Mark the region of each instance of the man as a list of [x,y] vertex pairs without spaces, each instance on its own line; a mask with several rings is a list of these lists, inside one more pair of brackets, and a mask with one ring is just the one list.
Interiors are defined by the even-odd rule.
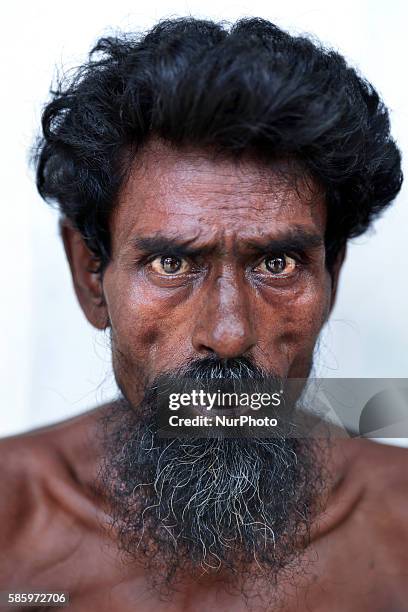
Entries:
[[[406,451],[346,437],[333,427],[329,436],[275,434],[247,436],[160,435],[157,394],[163,382],[181,390],[191,381],[215,389],[221,380],[243,389],[257,383],[268,388],[309,377],[317,338],[332,309],[348,238],[361,234],[398,193],[402,182],[399,152],[389,133],[388,113],[374,89],[335,53],[259,19],[241,20],[229,30],[212,22],[183,19],[161,22],[144,37],[102,38],[70,83],[61,84],[43,112],[43,134],[36,151],[38,189],[44,198],[57,202],[61,212],[61,231],[79,303],[92,326],[110,331],[114,372],[121,394],[117,401],[61,424],[1,441],[2,476],[0,586],[6,592],[69,592],[71,610],[278,610],[399,611],[408,610],[407,496]],[[291,420],[295,401],[285,415]]]

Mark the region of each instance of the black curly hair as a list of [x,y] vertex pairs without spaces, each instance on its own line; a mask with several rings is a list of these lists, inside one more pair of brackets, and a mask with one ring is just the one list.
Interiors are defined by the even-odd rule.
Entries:
[[191,18],[161,21],[145,35],[125,35],[101,38],[90,52],[89,59],[68,81],[62,79],[44,110],[42,118],[42,135],[36,146],[35,160],[38,190],[43,198],[57,203],[62,214],[78,229],[99,262],[99,270],[103,271],[110,258],[109,217],[134,155],[151,136],[157,136],[177,146],[209,147],[234,156],[253,151],[267,160],[282,157],[298,160],[324,190],[328,211],[326,238],[326,264],[329,270],[348,239],[360,235],[396,196],[402,184],[400,153],[390,134],[389,115],[377,92],[337,53],[305,37],[292,36],[266,20],[255,18],[241,19],[232,26]]

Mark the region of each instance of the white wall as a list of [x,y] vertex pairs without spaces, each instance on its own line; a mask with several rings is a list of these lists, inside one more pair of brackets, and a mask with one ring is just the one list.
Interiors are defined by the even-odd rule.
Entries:
[[[92,330],[85,321],[75,301],[57,230],[56,213],[43,204],[35,190],[32,173],[27,168],[28,149],[38,128],[40,114],[56,65],[74,66],[83,61],[88,50],[97,37],[113,28],[145,29],[164,16],[190,15],[231,20],[247,15],[265,17],[294,32],[310,32],[339,49],[377,86],[392,112],[393,130],[403,152],[408,150],[408,95],[405,66],[408,5],[401,1],[346,1],[340,2],[289,0],[274,2],[267,0],[240,1],[154,0],[142,6],[129,0],[81,2],[77,0],[56,3],[50,0],[22,1],[15,0],[2,9],[0,44],[2,94],[0,98],[1,142],[1,288],[0,313],[2,326],[0,350],[2,407],[0,415],[0,436],[68,417],[96,404],[114,392],[107,337]],[[323,338],[318,370],[322,375],[352,377],[408,377],[408,281],[406,246],[408,238],[407,190],[403,189],[394,207],[378,222],[372,235],[360,238],[351,246],[343,274],[337,306]]]

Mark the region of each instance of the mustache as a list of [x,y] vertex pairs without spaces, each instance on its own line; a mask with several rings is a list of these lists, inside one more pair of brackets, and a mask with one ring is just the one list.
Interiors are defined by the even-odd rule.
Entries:
[[227,381],[242,380],[264,381],[268,379],[279,381],[281,380],[280,376],[273,370],[267,370],[256,364],[248,357],[227,358],[222,359],[215,356],[190,361],[177,368],[165,372],[160,376],[179,378],[194,379],[198,381],[209,381],[215,379],[223,379]]
[[145,389],[144,405],[148,406],[155,402],[157,406],[165,406],[168,401],[169,395],[175,392],[189,394],[195,391],[201,390],[211,395],[215,392],[234,393],[254,393],[262,390],[279,391],[284,385],[283,381],[274,371],[267,371],[246,357],[223,359],[215,357],[209,357],[202,359],[197,359],[184,364],[177,368],[160,373]]
[[[196,422],[194,430],[170,427],[172,410],[177,410],[181,422],[199,414],[209,415],[208,410],[231,417],[251,414],[252,404],[255,400],[256,410],[261,410],[260,397],[271,397],[273,394],[280,399],[278,404],[270,405],[268,410],[263,408],[264,416],[275,419],[279,418],[279,427],[274,428],[274,436],[283,434],[281,427],[287,430],[291,423],[287,409],[286,400],[283,396],[283,381],[273,372],[265,370],[246,357],[223,359],[209,357],[189,362],[174,370],[161,373],[145,391],[144,398],[138,410],[146,417],[150,415],[157,420],[159,437],[177,437],[190,438],[193,434],[198,437],[217,436],[235,437],[260,435],[260,432],[250,431],[245,427],[228,429],[223,427],[203,426]],[[262,432],[262,436],[273,433],[266,428]],[[286,409],[285,420],[278,414]]]

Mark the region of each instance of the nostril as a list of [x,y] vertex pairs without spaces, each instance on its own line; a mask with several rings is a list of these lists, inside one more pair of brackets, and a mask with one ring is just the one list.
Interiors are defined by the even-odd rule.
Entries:
[[210,347],[204,344],[202,344],[194,347],[196,351],[198,351],[200,355],[203,355],[211,357],[215,357],[217,352]]

